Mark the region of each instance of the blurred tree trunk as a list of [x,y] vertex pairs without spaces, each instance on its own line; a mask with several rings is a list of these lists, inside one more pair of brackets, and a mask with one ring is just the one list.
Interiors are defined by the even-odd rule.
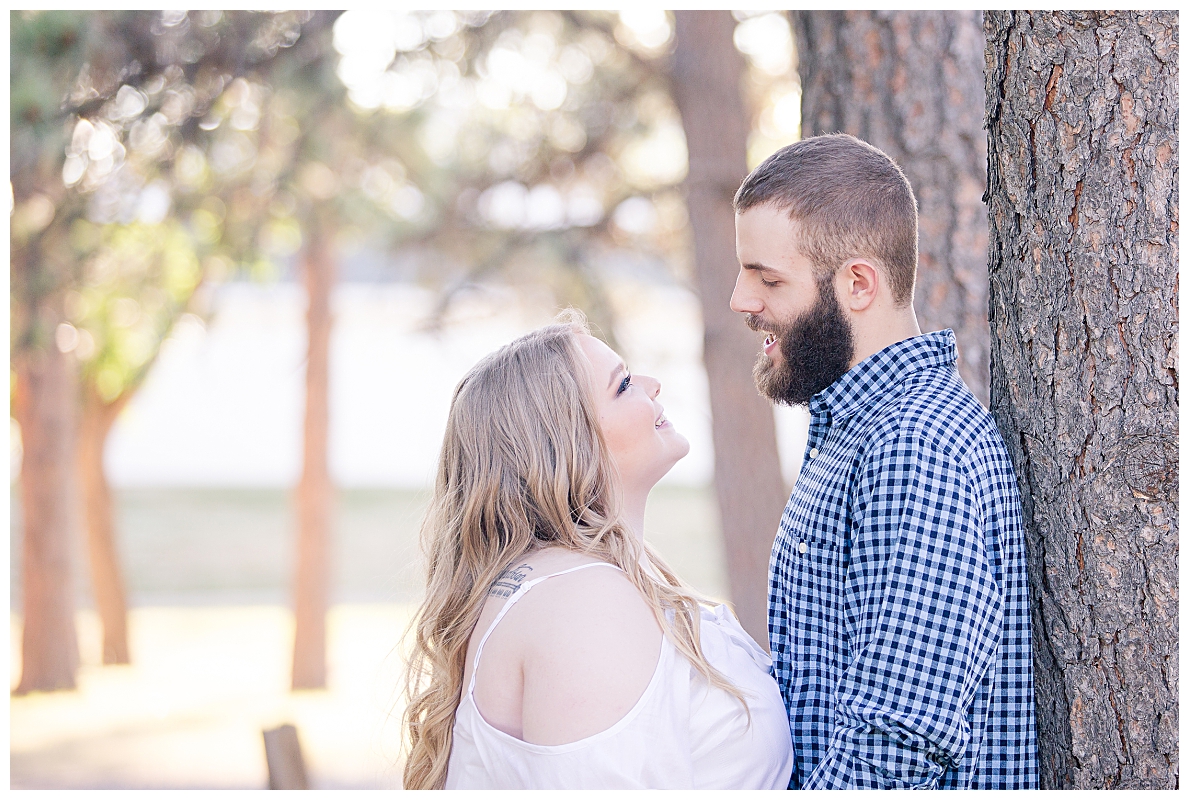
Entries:
[[986,140],[982,127],[984,44],[979,11],[798,11],[791,14],[796,37],[802,93],[802,135],[847,132],[883,150],[899,164],[913,187],[919,206],[919,266],[914,306],[923,332],[951,327],[957,336],[960,375],[984,405],[988,404],[987,223],[982,197],[986,171]]
[[672,75],[674,98],[682,117],[689,156],[689,170],[685,185],[694,243],[695,266],[704,324],[703,357],[709,383],[715,463],[715,487],[725,544],[731,596],[742,625],[759,642],[767,646],[767,568],[772,546],[787,494],[780,468],[772,406],[756,391],[751,371],[760,349],[760,339],[728,305],[738,269],[735,247],[733,195],[747,173],[746,148],[749,125],[741,94],[743,62],[733,43],[734,20],[728,11],[676,11],[676,47]]
[[292,689],[326,688],[326,614],[328,606],[329,572],[329,532],[333,495],[328,462],[329,388],[329,352],[331,325],[330,295],[334,280],[334,257],[331,244],[332,234],[314,206],[302,231],[306,239],[303,262],[308,299],[308,345],[303,467],[296,498],[299,534],[295,586],[295,631]]
[[60,352],[52,340],[40,347],[24,349],[14,360],[17,379],[13,410],[21,429],[23,453],[20,484],[23,525],[22,582],[23,593],[22,672],[16,694],[74,688],[79,657],[74,615],[72,563],[74,544],[75,505],[76,364],[72,355]]
[[103,463],[106,439],[115,420],[132,395],[131,391],[124,392],[113,402],[105,402],[93,384],[83,386],[83,394],[78,446],[78,460],[92,588],[103,629],[103,664],[130,664],[127,640],[127,610],[124,586],[115,539],[112,498]]
[[992,408],[1017,470],[1027,525],[1042,788],[1175,788],[1178,784],[1178,139],[1178,12],[1090,12],[986,12],[986,121],[989,134],[990,298],[992,341]]

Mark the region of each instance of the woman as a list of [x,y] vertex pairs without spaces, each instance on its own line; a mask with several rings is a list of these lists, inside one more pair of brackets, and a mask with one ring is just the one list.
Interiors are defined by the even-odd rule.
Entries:
[[631,375],[614,351],[590,335],[579,313],[570,311],[559,322],[526,335],[483,359],[458,385],[452,402],[432,502],[422,533],[428,566],[427,596],[418,614],[408,676],[405,724],[411,747],[404,773],[404,788],[786,788],[792,767],[788,719],[769,669],[770,661],[724,606],[708,609],[643,540],[644,510],[650,489],[690,447],[664,416],[656,379]]

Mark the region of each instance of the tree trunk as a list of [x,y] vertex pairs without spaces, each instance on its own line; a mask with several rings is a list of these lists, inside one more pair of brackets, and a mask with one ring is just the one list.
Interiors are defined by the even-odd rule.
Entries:
[[130,660],[127,641],[127,605],[115,539],[112,499],[104,468],[103,459],[106,440],[113,423],[131,395],[127,392],[111,403],[106,403],[92,385],[84,388],[78,447],[78,457],[92,588],[103,629],[103,664],[129,664]]
[[986,143],[980,113],[983,103],[983,37],[979,11],[792,11],[802,89],[802,133],[806,136],[837,132],[849,133],[883,150],[900,165],[914,189],[919,205],[919,264],[914,306],[923,332],[951,327],[957,337],[960,375],[983,404],[988,404],[987,223],[982,199],[986,168]]
[[989,134],[990,304],[992,339],[992,408],[1017,469],[1027,523],[1042,786],[1050,788],[1175,788],[1178,784],[1178,171],[1178,16],[1176,12],[986,12],[986,122]]
[[695,266],[704,324],[704,361],[709,383],[715,463],[715,486],[726,550],[730,592],[742,626],[759,642],[767,644],[767,566],[787,493],[780,470],[772,408],[755,390],[751,369],[760,351],[760,340],[728,306],[738,268],[735,250],[733,195],[747,173],[746,144],[749,126],[741,95],[743,62],[733,43],[734,20],[728,11],[677,11],[676,16],[677,43],[672,73],[674,97],[682,117],[689,157],[686,193],[694,241]]
[[326,688],[326,636],[325,619],[328,606],[329,564],[329,533],[333,491],[329,474],[328,447],[329,350],[331,326],[330,294],[334,279],[334,265],[328,232],[314,210],[304,232],[307,240],[303,256],[308,302],[308,345],[303,468],[296,499],[299,532],[295,592],[295,636],[292,681],[292,689]]
[[74,615],[72,562],[76,521],[74,471],[76,377],[74,357],[59,351],[51,341],[43,348],[26,350],[14,359],[17,375],[14,412],[21,429],[23,452],[20,485],[23,526],[22,577],[23,590],[22,673],[16,694],[74,688],[79,657]]

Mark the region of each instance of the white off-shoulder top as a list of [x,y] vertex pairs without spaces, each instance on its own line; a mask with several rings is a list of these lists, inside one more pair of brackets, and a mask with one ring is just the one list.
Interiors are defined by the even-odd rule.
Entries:
[[530,744],[495,728],[482,717],[473,699],[475,678],[485,642],[508,611],[524,594],[541,581],[583,568],[612,565],[597,561],[526,582],[510,597],[478,644],[471,679],[456,711],[446,789],[617,789],[622,788],[787,789],[793,763],[789,723],[777,685],[769,673],[771,658],[747,635],[726,605],[702,610],[701,641],[705,658],[747,696],[751,720],[735,697],[709,684],[665,636],[651,681],[633,708],[609,729],[569,744],[551,745]]

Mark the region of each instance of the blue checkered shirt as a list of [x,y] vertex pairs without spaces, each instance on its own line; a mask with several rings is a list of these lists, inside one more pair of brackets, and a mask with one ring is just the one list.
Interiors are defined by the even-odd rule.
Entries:
[[789,712],[796,763],[789,788],[1038,788],[1029,607],[1022,515],[1013,467],[995,422],[957,376],[954,333],[948,330],[902,340],[863,361],[810,400],[811,424],[803,466],[781,520],[770,563],[769,629],[774,671]]

